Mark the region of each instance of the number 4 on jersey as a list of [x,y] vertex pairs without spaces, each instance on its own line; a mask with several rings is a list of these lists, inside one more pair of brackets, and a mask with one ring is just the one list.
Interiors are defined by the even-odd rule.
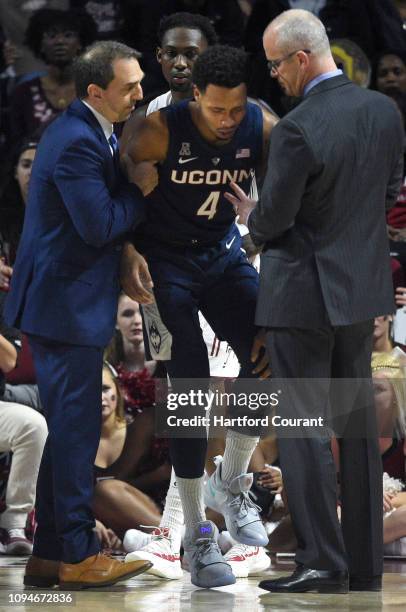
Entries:
[[214,216],[215,216],[220,196],[220,191],[215,191],[210,193],[209,197],[206,199],[197,212],[197,216],[207,216],[210,221]]

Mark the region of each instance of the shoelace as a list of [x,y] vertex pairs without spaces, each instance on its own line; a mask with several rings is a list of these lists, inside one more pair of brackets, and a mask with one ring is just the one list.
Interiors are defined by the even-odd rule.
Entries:
[[167,528],[162,528],[154,526],[141,525],[139,526],[145,529],[150,529],[157,532],[158,533],[152,533],[150,534],[153,542],[158,540],[165,539],[171,542],[171,538],[169,534],[169,529]]
[[219,553],[221,556],[221,552],[216,542],[212,540],[208,539],[198,539],[196,542],[197,546],[197,550],[196,555],[198,561],[200,562],[202,556],[211,552]]
[[226,553],[225,557],[227,560],[230,556],[234,557],[237,556],[241,556],[245,558],[245,557],[247,553],[247,546],[241,543],[237,543]]
[[234,507],[234,506],[239,508],[239,515],[246,517],[250,509],[254,509],[260,512],[261,508],[255,504],[251,497],[251,492],[242,492],[237,496],[228,504],[230,508]]

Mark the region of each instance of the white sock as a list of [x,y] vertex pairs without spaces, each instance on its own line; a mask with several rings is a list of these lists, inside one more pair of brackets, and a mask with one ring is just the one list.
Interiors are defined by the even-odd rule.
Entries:
[[176,480],[180,498],[182,503],[185,523],[186,533],[190,534],[198,522],[206,520],[204,503],[203,498],[203,488],[204,476],[192,479],[176,477]]
[[159,525],[161,528],[165,527],[170,528],[173,546],[176,550],[180,550],[180,546],[184,520],[182,505],[176,480],[175,472],[172,467],[170,484],[167,492],[163,514]]
[[247,472],[249,462],[259,440],[259,437],[252,437],[244,435],[229,429],[227,432],[225,450],[221,467],[221,472],[222,480],[229,481],[238,476]]

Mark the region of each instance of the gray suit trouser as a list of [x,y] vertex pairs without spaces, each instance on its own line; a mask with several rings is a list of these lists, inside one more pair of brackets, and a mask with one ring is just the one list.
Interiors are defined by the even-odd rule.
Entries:
[[[348,326],[316,329],[269,328],[267,335],[267,348],[269,352],[273,378],[307,378],[306,392],[296,397],[296,406],[289,405],[289,416],[306,414],[307,405],[311,404],[311,414],[322,413],[328,406],[335,416],[335,423],[342,437],[338,439],[340,450],[340,493],[342,508],[341,527],[336,512],[337,494],[336,473],[329,436],[291,438],[282,434],[278,438],[280,460],[290,513],[298,543],[296,561],[309,568],[331,570],[348,568],[350,575],[364,577],[382,574],[383,552],[382,466],[377,439],[377,429],[372,385],[370,381],[373,320]],[[345,393],[340,393],[340,381],[334,379],[355,379]],[[325,385],[325,379],[332,379],[330,384]]]

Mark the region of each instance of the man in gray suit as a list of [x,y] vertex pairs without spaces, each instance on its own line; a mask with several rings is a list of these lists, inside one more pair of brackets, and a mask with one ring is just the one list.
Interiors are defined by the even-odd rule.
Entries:
[[348,80],[335,65],[324,26],[313,14],[302,10],[289,10],[277,17],[264,32],[264,46],[271,74],[289,96],[303,96],[302,102],[279,122],[272,133],[267,174],[257,207],[235,184],[229,198],[256,245],[263,245],[256,323],[266,328],[267,344],[273,376],[278,378],[330,379],[330,386],[315,380],[305,400],[294,408],[298,414],[314,409],[322,414],[329,402],[334,405],[331,389],[337,379],[354,379],[353,386],[345,396],[346,425],[340,432],[340,473],[342,512],[341,527],[336,512],[336,474],[328,436],[279,437],[280,458],[289,505],[298,544],[296,556],[297,568],[292,576],[262,582],[259,586],[271,591],[294,592],[346,592],[350,589],[380,590],[382,574],[382,469],[377,441],[376,420],[370,383],[361,385],[361,379],[370,381],[373,318],[394,311],[394,306],[384,208],[394,204],[402,179],[402,128],[399,114],[392,101],[378,93],[362,89]]

